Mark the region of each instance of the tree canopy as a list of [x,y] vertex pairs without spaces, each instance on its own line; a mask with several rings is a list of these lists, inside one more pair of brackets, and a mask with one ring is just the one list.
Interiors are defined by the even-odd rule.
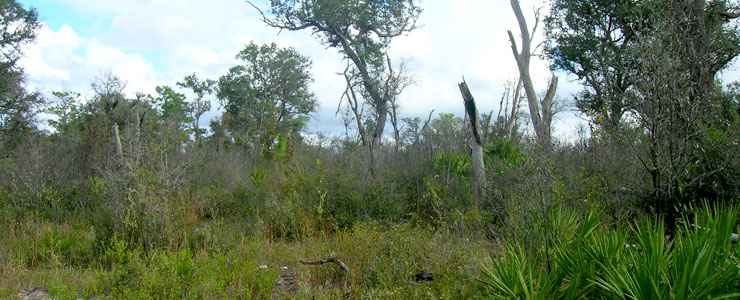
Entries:
[[33,41],[36,36],[36,31],[40,26],[36,10],[25,8],[15,0],[0,0],[0,131],[3,135],[0,139],[0,146],[13,140],[13,144],[17,144],[18,139],[13,137],[32,127],[32,120],[35,108],[41,100],[39,94],[27,94],[23,86],[22,70],[16,65],[22,54],[21,47]]
[[291,135],[300,132],[306,125],[309,114],[315,110],[317,103],[314,95],[310,90],[310,85],[313,80],[310,72],[311,62],[308,58],[298,53],[295,49],[279,47],[275,44],[259,45],[250,42],[236,57],[243,63],[232,68],[218,80],[218,96],[223,102],[225,110],[229,117],[227,126],[240,138],[259,139],[261,145],[269,149],[279,134]]
[[556,0],[552,2],[551,13],[545,20],[547,37],[546,54],[551,59],[553,68],[573,74],[583,83],[584,88],[576,99],[577,107],[598,122],[606,127],[614,128],[618,127],[624,113],[634,107],[628,93],[636,78],[637,59],[633,50],[640,32],[646,28],[649,23],[639,2],[634,0],[601,0],[589,1],[567,0]]

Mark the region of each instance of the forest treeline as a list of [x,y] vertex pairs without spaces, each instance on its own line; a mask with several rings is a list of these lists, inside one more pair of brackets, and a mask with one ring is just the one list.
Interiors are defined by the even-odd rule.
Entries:
[[[268,28],[309,33],[346,62],[337,114],[344,122],[345,132],[328,136],[307,134],[308,119],[317,108],[310,59],[296,49],[252,42],[235,55],[239,62],[216,79],[191,74],[172,86],[158,86],[154,94],[125,95],[126,83],[113,74],[91,80],[90,91],[58,91],[48,95],[27,90],[20,62],[23,47],[33,42],[41,25],[36,11],[11,0],[0,0],[0,209],[0,269],[0,296],[15,295],[18,289],[42,284],[61,297],[162,298],[275,298],[287,275],[276,265],[287,264],[303,273],[300,288],[284,290],[302,297],[582,299],[586,298],[631,299],[740,297],[740,249],[737,245],[740,168],[740,83],[719,80],[740,54],[739,5],[731,1],[679,0],[554,0],[530,15],[514,0],[509,1],[519,27],[508,32],[511,56],[496,58],[516,61],[518,77],[508,83],[495,111],[479,112],[475,92],[464,81],[458,84],[464,116],[432,111],[424,118],[406,117],[398,99],[414,81],[414,73],[387,53],[392,41],[417,29],[422,7],[414,0],[319,0],[248,2]],[[590,123],[577,140],[565,141],[552,137],[554,116],[571,101]],[[351,273],[298,264],[300,259],[332,254],[346,262]],[[544,56],[553,72],[547,86],[535,86],[529,61]],[[557,73],[576,77],[583,88],[571,99],[558,98]],[[415,273],[436,275],[429,283],[412,282]],[[206,115],[216,104],[220,115],[207,121]],[[545,41],[536,40],[538,30],[544,30]]]

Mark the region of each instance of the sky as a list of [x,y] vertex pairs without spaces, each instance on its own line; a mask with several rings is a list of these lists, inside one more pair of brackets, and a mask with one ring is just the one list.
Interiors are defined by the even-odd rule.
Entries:
[[[138,92],[152,93],[157,85],[173,85],[189,74],[195,73],[202,77],[216,79],[237,63],[235,56],[248,42],[275,43],[284,47],[293,47],[313,60],[313,89],[320,107],[311,117],[309,132],[334,135],[344,133],[343,123],[336,114],[338,102],[344,89],[343,77],[336,73],[344,71],[342,56],[335,50],[320,44],[308,31],[294,32],[280,32],[263,24],[256,11],[243,0],[19,0],[24,6],[37,8],[43,24],[36,41],[26,48],[22,64],[25,69],[29,88],[47,94],[53,91],[68,90],[86,93],[95,79],[108,74],[116,75],[127,83],[125,92],[130,96]],[[498,111],[498,104],[506,82],[516,77],[516,67],[506,33],[509,29],[519,32],[508,0],[417,0],[423,9],[418,29],[393,41],[389,54],[395,62],[405,61],[416,83],[400,96],[400,114],[404,117],[423,117],[432,110],[463,115],[464,111],[457,84],[463,77],[467,80],[481,111]],[[556,116],[554,136],[565,139],[576,138],[579,126],[585,124],[582,116],[574,112],[566,112]],[[531,67],[536,90],[544,91],[551,74],[546,61],[535,59]],[[561,81],[558,96],[567,106],[580,87],[574,79],[558,72]],[[521,6],[529,20],[533,20],[535,8],[547,6],[544,0],[522,0]],[[218,116],[217,104],[215,109],[206,118]]]

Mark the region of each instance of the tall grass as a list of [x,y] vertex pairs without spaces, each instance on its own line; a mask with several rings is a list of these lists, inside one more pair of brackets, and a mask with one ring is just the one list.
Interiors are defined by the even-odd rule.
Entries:
[[671,240],[667,239],[663,223],[659,220],[638,221],[626,228],[601,224],[598,214],[588,214],[581,217],[563,210],[553,210],[550,227],[554,230],[552,242],[537,254],[529,254],[521,248],[522,241],[511,241],[502,255],[493,259],[484,266],[481,280],[492,298],[499,299],[740,299],[740,247],[731,243],[730,236],[738,223],[738,208],[698,209],[683,218],[675,237]]

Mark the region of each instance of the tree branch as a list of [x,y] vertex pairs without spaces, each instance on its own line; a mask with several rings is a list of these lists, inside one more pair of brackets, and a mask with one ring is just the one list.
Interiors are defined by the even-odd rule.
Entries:
[[302,260],[298,261],[302,264],[307,265],[321,265],[329,263],[333,263],[337,265],[344,273],[348,275],[351,273],[349,268],[345,263],[340,260],[333,254],[328,257],[324,259],[312,261]]
[[[511,0],[511,4],[518,22],[520,28],[520,32],[522,37],[522,51],[530,49],[531,37],[527,23],[519,4],[519,0]],[[509,34],[512,36],[514,35]]]

